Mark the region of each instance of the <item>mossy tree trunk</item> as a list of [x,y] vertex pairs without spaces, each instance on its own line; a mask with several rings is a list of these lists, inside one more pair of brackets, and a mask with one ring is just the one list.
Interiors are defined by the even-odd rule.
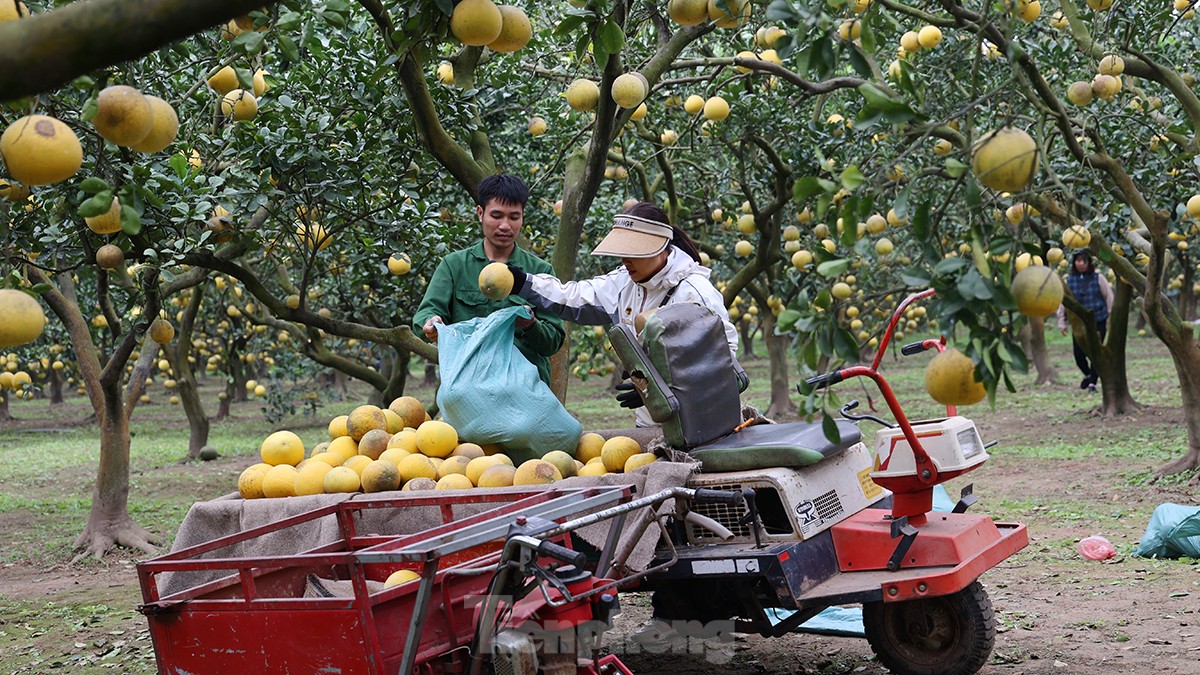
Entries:
[[198,459],[200,451],[208,442],[210,423],[199,394],[195,374],[195,369],[189,358],[193,351],[192,342],[195,320],[202,305],[206,284],[201,284],[193,288],[175,340],[165,349],[168,360],[176,376],[178,394],[189,425],[189,438],[188,449],[184,461],[192,461]]
[[1045,335],[1045,320],[1040,317],[1031,317],[1021,333],[1022,348],[1031,358],[1037,374],[1035,385],[1050,384],[1060,384],[1057,370],[1049,358],[1046,346]]

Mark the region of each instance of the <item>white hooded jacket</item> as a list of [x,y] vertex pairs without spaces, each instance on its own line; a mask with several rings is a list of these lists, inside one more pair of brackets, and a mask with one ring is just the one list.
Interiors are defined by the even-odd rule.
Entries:
[[[634,282],[625,268],[620,267],[604,275],[581,281],[562,282],[550,274],[530,275],[518,294],[539,309],[576,323],[586,325],[608,325],[620,323],[633,328],[635,317],[642,312],[671,304],[690,302],[708,307],[722,319],[729,348],[735,359],[738,347],[738,332],[730,321],[721,295],[709,280],[710,270],[691,259],[686,253],[672,247],[663,269],[643,283]],[[644,407],[637,410],[637,426],[656,426]]]

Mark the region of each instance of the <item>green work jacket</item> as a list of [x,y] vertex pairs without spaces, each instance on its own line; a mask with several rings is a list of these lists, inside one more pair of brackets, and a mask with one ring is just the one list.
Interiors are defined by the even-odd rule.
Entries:
[[[423,326],[432,316],[440,316],[445,324],[451,324],[473,318],[486,316],[499,309],[529,303],[515,294],[498,301],[489,300],[479,289],[478,276],[489,262],[481,241],[473,246],[453,252],[445,257],[436,269],[413,319],[413,327],[418,334],[423,335]],[[549,385],[550,375],[549,357],[559,350],[564,340],[563,320],[547,314],[537,313],[535,324],[526,330],[517,329],[513,341],[520,351],[537,369],[542,380]],[[554,269],[547,263],[517,246],[509,261],[530,274],[552,274]]]

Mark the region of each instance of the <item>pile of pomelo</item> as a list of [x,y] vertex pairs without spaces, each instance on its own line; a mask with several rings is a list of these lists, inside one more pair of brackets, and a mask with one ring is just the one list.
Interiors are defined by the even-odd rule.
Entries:
[[264,440],[260,449],[262,462],[245,469],[238,479],[238,492],[246,499],[341,493],[486,488],[547,484],[572,476],[592,476],[631,471],[655,461],[655,454],[644,452],[636,440],[621,435],[607,440],[595,433],[583,434],[574,456],[558,450],[515,466],[499,445],[481,445],[461,440],[455,428],[443,421],[430,419],[419,399],[407,395],[393,401],[386,409],[366,404],[332,420],[329,425],[330,441],[321,443],[306,451],[303,441],[292,431],[277,431]]

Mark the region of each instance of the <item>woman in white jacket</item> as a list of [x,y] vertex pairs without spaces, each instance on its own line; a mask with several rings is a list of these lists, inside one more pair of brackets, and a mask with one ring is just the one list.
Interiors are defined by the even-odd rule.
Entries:
[[[710,270],[700,264],[695,246],[683,231],[671,225],[662,209],[652,203],[640,202],[614,218],[613,228],[591,254],[619,257],[624,265],[604,275],[581,281],[562,282],[550,274],[528,275],[518,268],[509,266],[514,275],[513,293],[526,299],[539,310],[549,312],[566,320],[585,325],[609,325],[619,323],[634,327],[637,315],[671,304],[690,302],[708,307],[722,319],[729,349],[736,358],[739,334],[730,321],[721,295],[709,280]],[[634,389],[617,396],[623,407],[637,408],[637,426],[655,426]]]

